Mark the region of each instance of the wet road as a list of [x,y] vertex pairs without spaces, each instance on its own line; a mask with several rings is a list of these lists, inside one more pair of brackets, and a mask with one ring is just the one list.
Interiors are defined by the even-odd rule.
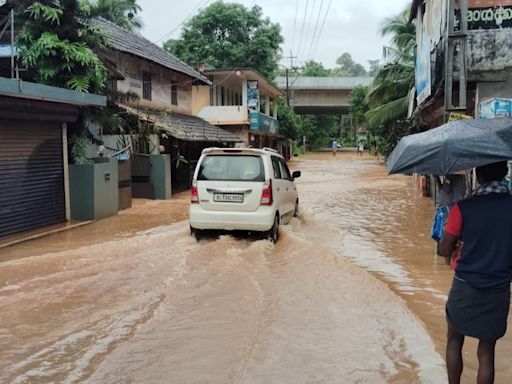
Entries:
[[[408,178],[398,177],[388,178],[378,163],[349,156],[316,155],[292,165],[304,173],[298,184],[302,200],[300,217],[283,229],[281,241],[275,246],[261,240],[225,236],[196,243],[188,234],[186,218],[187,195],[183,195],[170,202],[146,202],[112,219],[0,251],[0,382],[17,383],[445,383],[442,350],[444,342],[444,302],[452,274],[433,254],[433,246],[427,236],[432,210],[429,200],[418,197]],[[509,336],[498,346],[498,384],[510,377],[505,358],[511,354]],[[467,365],[470,378],[474,373],[474,358]]]

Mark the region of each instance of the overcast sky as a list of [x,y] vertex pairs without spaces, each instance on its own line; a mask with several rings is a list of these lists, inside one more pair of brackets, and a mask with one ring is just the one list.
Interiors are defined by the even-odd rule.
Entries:
[[[294,55],[299,57],[296,61],[302,62],[309,58],[322,62],[328,68],[334,67],[336,59],[344,52],[351,53],[355,61],[367,66],[367,60],[382,58],[382,46],[387,43],[387,39],[381,37],[378,30],[383,20],[400,12],[412,1],[408,0],[224,0],[228,2],[235,2],[250,6],[256,4],[262,7],[264,14],[274,22],[280,24],[285,41],[283,45],[283,56],[289,56],[292,49]],[[150,40],[160,45],[163,38],[178,38],[182,28],[176,29],[201,4],[209,4],[215,0],[137,0],[143,9],[141,16],[144,23],[142,34]],[[316,35],[318,35],[330,1],[331,6],[326,18],[324,28],[317,44],[312,43],[315,27],[319,19]],[[289,64],[289,60],[282,63]],[[321,4],[323,7],[319,13]]]

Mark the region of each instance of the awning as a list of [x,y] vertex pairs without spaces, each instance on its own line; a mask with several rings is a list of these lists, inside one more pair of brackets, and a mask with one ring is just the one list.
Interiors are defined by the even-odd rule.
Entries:
[[150,109],[145,107],[135,107],[119,104],[119,107],[123,108],[129,113],[138,117],[140,121],[145,121],[154,125],[176,139],[194,142],[242,142],[243,140],[238,136],[225,129],[215,126],[200,118],[163,110],[162,111]]

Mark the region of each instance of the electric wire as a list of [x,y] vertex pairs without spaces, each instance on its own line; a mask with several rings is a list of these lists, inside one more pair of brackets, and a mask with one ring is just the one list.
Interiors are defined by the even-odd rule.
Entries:
[[[313,19],[314,9],[315,11],[316,0],[313,0],[312,7],[309,13],[309,21],[308,21],[305,35],[305,39],[304,42],[306,43],[304,46],[304,52],[302,52],[302,55],[305,57],[308,47],[307,49],[307,43],[309,36],[310,31]],[[301,54],[301,52],[299,52],[299,57]]]
[[306,22],[308,13],[309,5],[309,0],[306,0],[304,14],[304,16],[301,31],[299,42],[298,50],[297,51],[297,56],[299,56],[300,52],[301,52],[304,40],[304,34],[306,26]]
[[213,0],[199,0],[195,7],[192,10],[185,18],[182,22],[177,25],[173,30],[169,32],[164,35],[159,39],[153,42],[157,43],[160,42],[169,37],[188,21],[189,21],[194,14],[203,8],[209,3]]
[[294,23],[292,39],[292,46],[291,44],[292,56],[295,46],[296,33],[297,21],[298,12],[300,1],[301,0],[296,0],[296,8],[295,12]]
[[320,22],[321,13],[323,9],[324,1],[325,0],[321,0],[321,2],[320,7],[318,12],[317,17],[315,24],[315,28],[313,34],[311,43],[310,48],[308,52],[308,61],[311,56],[313,46],[318,30],[318,29]]

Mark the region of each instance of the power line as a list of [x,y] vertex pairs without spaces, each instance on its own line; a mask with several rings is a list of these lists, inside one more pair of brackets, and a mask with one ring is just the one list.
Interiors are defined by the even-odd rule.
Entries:
[[203,8],[209,3],[213,0],[199,0],[195,7],[192,10],[185,18],[182,22],[177,25],[173,30],[169,32],[164,35],[159,39],[153,42],[157,43],[169,37],[182,26],[199,10]]
[[[324,17],[320,31],[318,34],[317,39],[314,50],[312,51],[313,53],[315,52],[323,32],[323,31],[332,3],[333,0],[330,0],[325,14]],[[299,78],[303,76],[299,73],[292,82],[290,86],[290,87],[294,85],[294,84],[298,79]]]
[[308,52],[308,60],[311,56],[313,46],[317,33],[320,22],[321,12],[323,8],[324,2],[324,0],[321,0],[321,4],[319,9],[315,25],[315,27],[311,43],[310,48]]
[[305,6],[304,15],[300,37],[299,44],[297,52],[300,56],[301,49],[302,51],[302,47],[304,40],[304,34],[306,26],[306,23],[309,6],[309,0],[306,0]]
[[292,41],[291,50],[292,52],[295,46],[296,29],[297,23],[297,19],[299,6],[300,0],[297,0],[296,3],[296,7],[294,21],[293,34]]
[[[307,42],[308,38],[309,32],[311,28],[313,17],[314,12],[316,3],[316,0],[313,0],[313,2],[311,10],[309,13],[309,22],[307,23],[307,27],[305,35],[305,40],[303,41]],[[304,45],[304,50],[303,55],[305,55],[307,51],[307,45],[308,44]],[[298,53],[299,57],[301,54],[300,50]]]

